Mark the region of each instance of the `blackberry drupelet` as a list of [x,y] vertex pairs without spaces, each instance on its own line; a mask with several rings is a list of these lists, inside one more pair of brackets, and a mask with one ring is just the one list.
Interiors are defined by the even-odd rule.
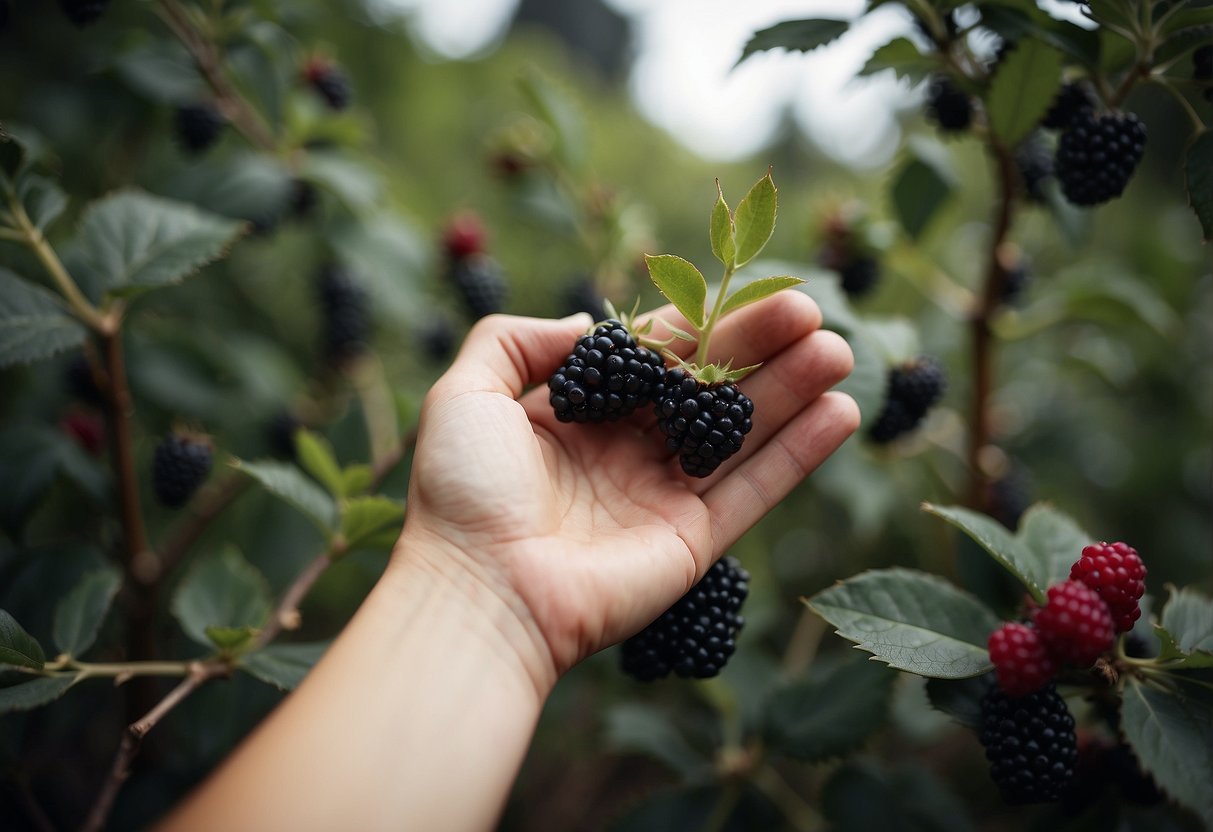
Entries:
[[1079,117],[1088,117],[1093,115],[1096,102],[1089,86],[1085,82],[1077,81],[1064,84],[1040,122],[1041,126],[1046,129],[1063,130]]
[[58,0],[63,12],[76,27],[83,27],[95,22],[103,15],[109,4],[109,0]]
[[985,749],[991,775],[1007,804],[1022,804],[1054,801],[1061,798],[1073,779],[1077,748],[1073,717],[1053,685],[1019,698],[1012,698],[994,684],[981,700],[982,723],[981,742]]
[[841,287],[849,298],[857,298],[867,294],[873,289],[879,280],[880,273],[878,261],[873,257],[863,254],[858,254],[838,269]]
[[368,297],[364,288],[344,269],[335,265],[328,265],[321,270],[318,281],[318,289],[323,315],[323,353],[329,364],[340,365],[365,351],[371,328],[371,321]]
[[508,288],[498,264],[489,256],[482,254],[475,254],[455,260],[450,264],[449,278],[458,291],[468,313],[474,320],[503,311],[508,294]]
[[191,153],[199,154],[211,147],[219,137],[227,121],[213,105],[206,103],[199,103],[179,107],[175,114],[175,121],[177,136],[184,149]]
[[558,420],[562,422],[594,423],[617,420],[629,415],[642,405],[650,402],[662,391],[666,373],[663,358],[658,354],[638,345],[628,329],[619,321],[609,320],[597,325],[592,333],[578,338],[571,352],[549,380],[550,402]]
[[1038,135],[1034,134],[1024,141],[1016,152],[1015,161],[1024,196],[1028,202],[1038,204],[1045,202],[1047,197],[1045,187],[1054,174],[1053,155]]
[[659,427],[667,438],[666,442],[668,450],[678,452],[682,470],[690,477],[708,477],[717,467],[740,449],[745,437],[752,428],[753,402],[733,384],[707,386],[679,367],[667,372],[664,389],[655,407]]
[[160,503],[171,508],[179,507],[185,504],[206,478],[212,466],[213,449],[209,441],[197,439],[176,433],[170,433],[159,442],[154,450],[152,477],[153,490]]
[[973,114],[973,106],[969,95],[957,86],[946,76],[934,76],[928,89],[926,110],[928,117],[932,120],[945,132],[961,132],[968,129],[971,123]]
[[310,61],[305,68],[304,76],[307,81],[333,111],[345,110],[349,105],[352,93],[348,77],[339,65],[323,59],[317,58]]
[[623,642],[621,650],[622,671],[640,681],[653,681],[674,673],[683,678],[708,678],[717,676],[735,650],[735,639],[745,623],[739,611],[748,593],[749,575],[734,557],[725,557],[712,566],[701,580],[673,606],[639,633]]
[[1121,195],[1131,178],[1144,153],[1146,130],[1144,124],[1132,113],[1079,117],[1062,133],[1055,158],[1055,171],[1066,199],[1076,205],[1091,206],[1106,202]]
[[921,356],[890,370],[887,380],[885,402],[875,422],[869,431],[870,438],[877,443],[884,444],[916,428],[931,407],[941,399],[947,387],[946,376],[941,365],[931,356]]
[[1123,542],[1105,543],[1084,546],[1080,559],[1071,566],[1070,579],[1079,581],[1094,591],[1106,604],[1112,616],[1117,632],[1125,632],[1131,629],[1141,614],[1139,600],[1144,593],[1147,571],[1138,553],[1134,548]]

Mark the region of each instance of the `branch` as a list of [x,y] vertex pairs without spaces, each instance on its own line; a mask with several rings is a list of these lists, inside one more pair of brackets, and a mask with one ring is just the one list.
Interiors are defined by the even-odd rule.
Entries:
[[159,582],[175,568],[183,557],[219,514],[248,488],[252,481],[239,472],[230,471],[203,488],[189,504],[186,515],[173,526],[165,541],[161,544],[147,574],[137,576],[145,582],[152,583]]
[[283,594],[265,626],[258,635],[249,652],[260,649],[270,643],[284,630],[293,630],[298,628],[300,623],[299,605],[320,577],[331,564],[335,550],[330,548],[316,556],[295,579]]

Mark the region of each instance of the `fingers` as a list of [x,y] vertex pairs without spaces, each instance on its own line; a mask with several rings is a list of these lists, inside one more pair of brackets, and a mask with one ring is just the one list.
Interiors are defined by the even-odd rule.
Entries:
[[858,428],[860,415],[855,403],[847,394],[829,392],[820,396],[720,480],[709,487],[702,497],[711,517],[714,552],[722,553],[781,500],[845,441]]

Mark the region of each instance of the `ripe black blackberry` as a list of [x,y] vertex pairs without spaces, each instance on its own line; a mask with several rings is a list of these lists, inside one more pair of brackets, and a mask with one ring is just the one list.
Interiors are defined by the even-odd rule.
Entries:
[[737,635],[745,624],[740,609],[748,593],[749,575],[733,557],[725,557],[712,566],[701,580],[673,606],[639,633],[623,642],[621,650],[622,671],[640,681],[653,681],[674,673],[683,678],[710,678],[719,674],[735,650]]
[[1022,295],[1031,281],[1031,271],[1030,266],[1026,259],[1020,257],[1006,268],[1001,301],[1005,304],[1011,304],[1017,301]]
[[346,109],[349,105],[352,95],[350,84],[347,76],[342,68],[333,62],[318,57],[308,62],[304,72],[304,76],[309,85],[315,90],[332,110],[338,111]]
[[991,482],[989,486],[989,514],[1010,530],[1016,530],[1022,517],[1032,502],[1033,482],[1028,470],[1013,462],[1004,474]]
[[98,20],[105,13],[110,0],[59,0],[60,6],[63,12],[76,27],[84,27]]
[[1046,185],[1053,176],[1054,170],[1052,154],[1038,134],[1032,134],[1021,144],[1015,155],[1015,162],[1024,195],[1028,202],[1039,204],[1046,201]]
[[1022,804],[1054,801],[1061,798],[1073,779],[1077,747],[1073,718],[1054,684],[1023,697],[1012,698],[994,684],[981,700],[982,726],[980,740],[985,749],[991,775],[1007,804]]
[[441,314],[434,314],[429,317],[419,333],[420,344],[423,352],[428,359],[436,363],[443,363],[450,359],[457,342],[457,334],[449,318]]
[[482,254],[474,254],[451,261],[449,268],[449,278],[458,291],[469,315],[475,320],[502,311],[508,296],[508,288],[498,264],[489,256]]
[[1121,196],[1144,153],[1146,130],[1144,124],[1132,113],[1078,116],[1061,135],[1056,154],[1055,169],[1064,197],[1074,205],[1093,206]]
[[968,129],[971,123],[973,114],[973,106],[969,95],[953,83],[948,77],[940,75],[932,79],[928,89],[926,108],[927,116],[932,120],[945,132],[961,132]]
[[335,265],[328,265],[321,270],[318,280],[318,291],[322,307],[323,319],[323,355],[331,365],[340,365],[365,351],[371,328],[371,321],[368,297],[365,290],[347,270]]
[[212,104],[204,102],[179,107],[175,114],[175,120],[177,136],[184,149],[193,154],[201,153],[213,145],[220,135],[227,121]]
[[706,477],[715,471],[718,466],[740,449],[745,437],[752,428],[753,402],[733,384],[705,385],[680,367],[667,372],[663,391],[657,401],[656,412],[659,427],[666,437],[667,448],[678,453],[682,469],[689,476]]
[[179,507],[185,504],[207,477],[212,466],[213,448],[209,441],[177,433],[170,433],[159,442],[154,450],[152,477],[153,490],[160,504],[172,508]]
[[90,404],[99,406],[105,404],[105,394],[99,385],[89,358],[82,351],[70,357],[65,370],[65,383],[70,394],[81,401]]
[[861,297],[869,293],[879,281],[880,271],[879,263],[875,258],[865,254],[857,254],[839,268],[840,284],[847,296],[853,299]]
[[1041,120],[1041,126],[1047,129],[1065,130],[1076,118],[1093,115],[1096,103],[1094,96],[1087,84],[1081,80],[1064,84]]
[[884,405],[869,433],[870,438],[877,443],[884,444],[917,427],[929,409],[941,399],[947,388],[946,374],[937,360],[929,356],[921,356],[889,370]]
[[558,420],[564,422],[592,422],[614,421],[629,415],[638,407],[652,401],[662,390],[666,372],[663,359],[656,353],[638,345],[626,327],[618,320],[608,320],[596,326],[592,333],[578,338],[571,353],[549,379],[550,402]]
[[1213,102],[1213,43],[1196,49],[1193,53],[1193,69],[1192,78],[1203,90],[1203,96],[1208,101]]
[[585,312],[596,318],[602,314],[604,307],[604,298],[597,288],[591,274],[581,274],[575,276],[566,286],[562,295],[562,314],[569,315]]
[[297,454],[295,436],[298,430],[303,426],[299,419],[291,412],[284,409],[275,414],[266,425],[265,432],[266,440],[272,455],[277,458],[289,460],[294,460]]

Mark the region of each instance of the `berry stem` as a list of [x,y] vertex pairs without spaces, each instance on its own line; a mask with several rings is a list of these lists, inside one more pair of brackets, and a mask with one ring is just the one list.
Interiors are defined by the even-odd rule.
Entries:
[[718,294],[710,314],[699,334],[699,340],[695,358],[696,368],[706,366],[708,349],[711,334],[720,316],[721,310],[727,295],[728,286],[736,268],[730,264],[725,268]]

